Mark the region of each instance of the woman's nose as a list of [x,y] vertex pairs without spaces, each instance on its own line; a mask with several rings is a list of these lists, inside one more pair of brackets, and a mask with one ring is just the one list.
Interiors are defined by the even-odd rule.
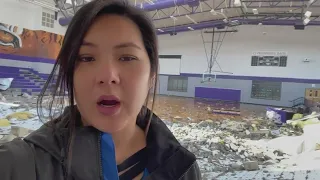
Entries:
[[113,63],[102,63],[98,69],[100,69],[96,72],[97,74],[97,80],[99,84],[119,84],[120,82],[119,71],[117,66]]

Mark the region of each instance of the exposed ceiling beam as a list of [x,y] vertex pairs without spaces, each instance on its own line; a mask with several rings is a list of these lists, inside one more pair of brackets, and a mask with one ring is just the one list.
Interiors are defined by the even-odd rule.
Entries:
[[[180,13],[180,15],[175,15],[175,17],[182,17],[186,15],[193,15],[205,13],[210,13],[211,9],[209,10],[205,10],[201,12],[202,11],[195,12],[189,13],[191,12],[185,13]],[[160,17],[161,18],[153,16],[152,20],[154,21],[165,20],[163,19],[168,19],[171,17],[167,15],[166,16]],[[277,8],[290,8],[294,9],[295,8],[299,9],[303,7],[299,6],[291,6],[293,7],[287,6],[277,6]],[[275,7],[266,6],[256,7],[258,6],[251,6],[247,8],[273,8]],[[227,9],[223,8],[214,9],[217,11],[221,11],[221,9],[230,10],[234,10],[238,8],[233,8]],[[286,13],[283,11],[279,12],[272,12],[273,14],[282,13]],[[320,8],[320,5],[315,5],[311,7],[317,8]],[[244,13],[244,12],[241,14],[247,14],[249,15],[253,13]],[[293,15],[291,14],[295,14],[297,13],[292,13],[288,12],[287,14]],[[259,13],[260,14],[264,12]],[[265,14],[267,14],[266,12]]]
[[[224,21],[220,20],[218,21],[208,21],[197,24],[190,25],[185,25],[177,26],[173,27],[161,28],[162,32],[158,32],[159,35],[164,34],[169,34],[173,32],[180,32],[191,31],[187,28],[191,26],[194,30],[199,30],[207,28],[222,27],[227,25]],[[230,20],[236,21],[235,20],[242,24],[243,25],[257,25],[262,22],[263,25],[268,25],[287,26],[293,26],[298,24],[302,24],[302,20],[278,20],[280,19],[263,20],[263,21],[255,19],[248,19],[234,18]],[[320,26],[320,21],[310,21],[308,25],[309,26]]]

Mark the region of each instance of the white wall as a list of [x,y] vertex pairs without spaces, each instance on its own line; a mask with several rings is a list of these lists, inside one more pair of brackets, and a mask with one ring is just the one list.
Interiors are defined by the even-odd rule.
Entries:
[[42,12],[46,12],[54,14],[53,10],[29,3],[22,0],[1,0],[0,5],[0,22],[8,24],[17,26],[21,28],[25,28],[33,30],[43,30],[45,31],[63,35],[65,34],[66,28],[59,25],[58,21],[55,21],[54,28],[50,28],[44,27],[41,24],[42,16]]
[[[320,78],[320,73],[319,69],[320,65],[320,27],[306,27],[305,31],[294,30],[294,27],[284,26],[252,26],[244,25],[239,27],[239,32],[233,34],[229,33],[226,36],[218,56],[218,61],[223,71],[231,72],[235,75],[255,76],[274,77],[306,78],[311,79],[315,79]],[[182,55],[181,69],[181,73],[191,73],[202,74],[207,68],[207,61],[200,33],[200,31],[179,33],[175,36],[165,35],[159,36],[160,46],[160,55]],[[287,67],[251,67],[251,56],[254,51],[284,51],[288,53]],[[311,59],[311,63],[304,63],[301,61],[305,58]],[[211,41],[209,34],[205,34],[206,41]],[[220,70],[215,66],[214,70]],[[262,32],[266,32],[265,36]],[[209,52],[209,45],[207,48]]]

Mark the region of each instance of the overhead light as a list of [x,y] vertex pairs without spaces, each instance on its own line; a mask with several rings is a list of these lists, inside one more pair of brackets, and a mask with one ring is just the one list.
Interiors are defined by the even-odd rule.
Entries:
[[226,23],[228,23],[228,20],[226,19],[222,20]]
[[177,19],[177,18],[173,16],[170,16],[170,18],[172,18],[175,22]]
[[241,4],[242,6],[241,0],[234,0],[234,6],[237,7],[241,7]]
[[193,31],[194,29],[192,27],[188,27],[188,29]]
[[161,29],[156,29],[160,32],[165,32]]
[[307,18],[305,20],[304,18],[303,24],[306,25],[311,21],[309,20],[311,19]]
[[216,14],[217,16],[217,13],[213,8],[210,12],[211,14],[215,16]]
[[187,18],[195,24],[197,24],[197,22],[188,15],[185,15]]
[[311,11],[306,11],[305,15],[304,13],[305,18],[310,18],[312,13]]
[[258,14],[259,14],[258,10],[256,9],[252,9],[253,14],[257,15]]

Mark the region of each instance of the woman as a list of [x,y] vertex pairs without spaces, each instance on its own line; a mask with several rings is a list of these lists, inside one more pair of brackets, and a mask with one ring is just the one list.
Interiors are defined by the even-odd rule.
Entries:
[[[155,86],[157,82],[158,60],[157,38],[151,23],[140,10],[131,7],[123,2],[107,0],[95,0],[84,6],[76,13],[69,26],[57,61],[51,74],[38,101],[40,118],[42,114],[42,98],[48,90],[53,90],[53,97],[62,96],[67,91],[70,104],[58,118],[54,118],[57,106],[63,108],[61,103],[55,104],[58,100],[53,100],[50,106],[52,121],[31,134],[23,140],[15,140],[0,147],[0,180],[60,180],[64,179],[85,180],[147,179],[162,180],[197,180],[201,178],[195,156],[182,147],[167,128],[165,124],[146,107],[151,90],[155,94]],[[52,82],[57,86],[51,87]],[[57,78],[53,77],[58,74]]]

